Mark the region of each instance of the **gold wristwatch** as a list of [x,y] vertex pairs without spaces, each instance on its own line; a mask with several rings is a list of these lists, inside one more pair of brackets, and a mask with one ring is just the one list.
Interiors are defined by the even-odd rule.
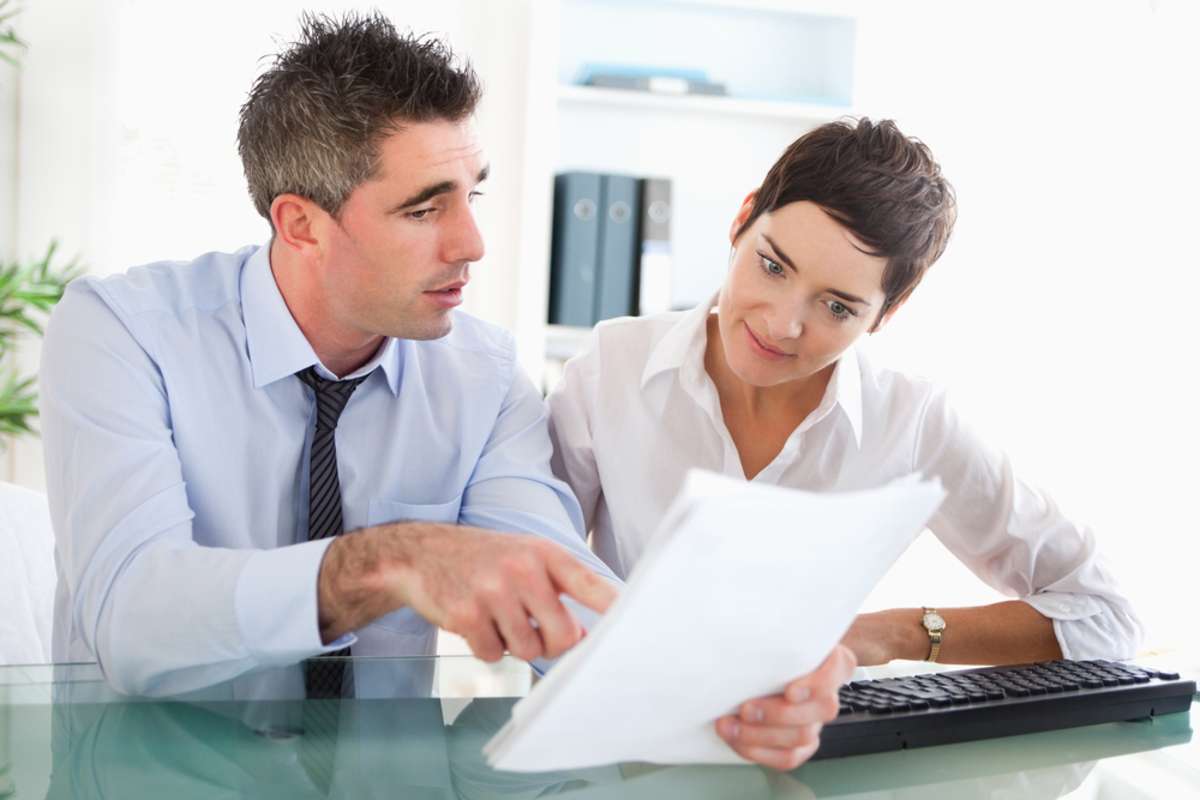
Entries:
[[934,608],[923,607],[924,612],[921,623],[930,638],[930,650],[926,661],[935,662],[939,653],[946,624],[944,619]]

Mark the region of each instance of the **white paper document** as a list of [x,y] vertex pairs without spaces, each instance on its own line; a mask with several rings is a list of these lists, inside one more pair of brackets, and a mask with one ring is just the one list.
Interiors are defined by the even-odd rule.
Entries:
[[839,493],[810,493],[733,479],[697,470],[691,473],[615,603],[579,645],[569,652],[513,711],[511,720],[485,745],[484,754],[494,768],[517,771],[571,769],[625,761],[668,763],[736,763],[742,760],[715,732],[714,721],[750,699],[780,692],[792,680],[815,669],[845,633],[871,589],[921,531],[945,496],[940,484],[912,475],[876,490]]

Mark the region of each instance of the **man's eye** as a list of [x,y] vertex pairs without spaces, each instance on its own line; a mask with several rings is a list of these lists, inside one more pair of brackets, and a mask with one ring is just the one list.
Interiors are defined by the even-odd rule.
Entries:
[[431,208],[424,208],[408,212],[407,216],[411,219],[418,221],[422,220],[435,210]]
[[485,193],[480,191],[471,191],[468,198],[469,202],[474,200],[480,197],[484,196]]

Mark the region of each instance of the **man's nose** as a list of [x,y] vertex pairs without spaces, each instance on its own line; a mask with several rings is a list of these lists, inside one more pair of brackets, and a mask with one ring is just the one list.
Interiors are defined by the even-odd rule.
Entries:
[[464,203],[455,215],[444,247],[443,258],[446,262],[477,262],[483,258],[485,251],[484,242],[476,221],[474,211],[469,204]]

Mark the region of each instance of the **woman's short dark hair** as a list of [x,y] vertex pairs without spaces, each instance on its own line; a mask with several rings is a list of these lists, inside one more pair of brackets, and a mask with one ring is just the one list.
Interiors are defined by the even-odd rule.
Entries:
[[749,216],[737,231],[738,237],[760,216],[797,201],[812,201],[845,226],[874,254],[888,259],[883,278],[885,301],[875,324],[889,310],[909,296],[930,266],[943,254],[956,219],[955,193],[926,145],[914,138],[906,137],[891,119],[876,123],[866,118],[840,120],[817,127],[792,143],[770,169],[755,196]]
[[355,187],[378,173],[380,142],[407,122],[464,119],[474,111],[482,92],[479,82],[469,63],[457,64],[452,52],[440,39],[398,33],[392,23],[377,12],[365,15],[351,13],[337,20],[323,15],[302,15],[300,39],[275,56],[271,65],[255,82],[239,116],[238,147],[255,209],[268,220],[273,199],[284,192],[306,197],[334,216]]

